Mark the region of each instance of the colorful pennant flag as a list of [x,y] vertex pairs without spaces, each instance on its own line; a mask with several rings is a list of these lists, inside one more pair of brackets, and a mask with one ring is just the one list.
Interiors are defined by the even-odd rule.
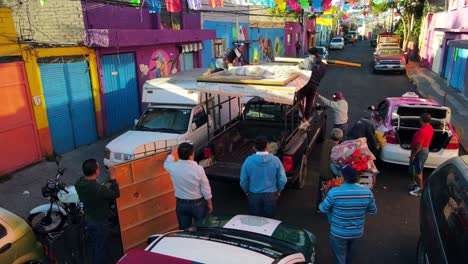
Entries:
[[181,0],[166,0],[166,8],[167,12],[176,13],[181,12]]
[[222,0],[209,0],[209,6],[213,8],[218,7],[223,7],[224,5],[224,1]]
[[288,6],[290,10],[298,12],[301,12],[302,10],[301,6],[295,1],[297,0],[286,0],[287,6]]
[[275,3],[278,10],[282,11],[286,10],[287,5],[285,0],[274,0]]
[[312,0],[312,7],[314,12],[323,12],[323,5],[322,7],[323,0]]
[[231,0],[231,4],[241,6],[247,6],[252,5],[249,2],[249,0]]
[[323,0],[323,10],[326,11],[330,9],[332,4],[332,0]]
[[202,1],[200,0],[187,0],[187,2],[189,9],[196,10],[200,10],[202,7]]
[[160,13],[161,9],[161,0],[146,0],[146,4],[148,8],[150,14],[151,13]]

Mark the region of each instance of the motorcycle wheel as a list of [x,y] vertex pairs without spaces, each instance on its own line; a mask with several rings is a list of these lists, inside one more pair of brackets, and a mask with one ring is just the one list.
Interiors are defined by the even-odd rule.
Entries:
[[34,231],[40,234],[46,234],[59,231],[63,226],[64,225],[66,220],[66,216],[61,213],[62,212],[53,211],[48,219],[47,215],[44,213],[38,213],[30,215],[29,214],[28,220],[32,227]]

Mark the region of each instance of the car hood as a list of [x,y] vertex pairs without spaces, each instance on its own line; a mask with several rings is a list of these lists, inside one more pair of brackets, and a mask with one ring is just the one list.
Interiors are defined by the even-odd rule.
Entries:
[[0,207],[0,223],[6,224],[7,225],[12,229],[13,229],[16,235],[15,234],[15,239],[18,239],[22,237],[26,234],[32,231],[31,227],[26,223],[27,222],[17,215],[5,209]]
[[375,57],[377,58],[375,59],[382,60],[401,60],[402,58],[402,56],[401,55],[395,56],[384,56],[380,55]]
[[106,146],[111,152],[116,153],[133,154],[137,148],[141,146],[143,149],[145,144],[154,145],[154,142],[161,142],[162,145],[164,143],[160,141],[176,140],[182,138],[183,134],[164,133],[160,132],[139,131],[135,131],[131,130],[133,131],[128,131],[111,141]]

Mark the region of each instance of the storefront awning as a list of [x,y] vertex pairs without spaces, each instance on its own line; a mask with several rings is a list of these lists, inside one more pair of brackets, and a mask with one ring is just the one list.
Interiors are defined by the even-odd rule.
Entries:
[[457,48],[468,49],[468,40],[450,40],[452,41],[448,41],[448,46]]

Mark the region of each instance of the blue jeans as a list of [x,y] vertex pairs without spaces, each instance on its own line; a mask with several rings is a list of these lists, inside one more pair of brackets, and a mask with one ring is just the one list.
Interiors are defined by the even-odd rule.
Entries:
[[331,233],[330,236],[332,251],[333,257],[334,255],[335,264],[351,264],[354,257],[356,253],[357,245],[357,238],[346,239],[335,236]]
[[274,193],[249,193],[248,199],[249,201],[249,210],[251,215],[266,217],[270,218],[274,218],[276,213],[276,193],[272,192]]
[[86,228],[89,235],[92,248],[91,247],[91,252],[92,258],[91,263],[98,264],[109,263],[109,247],[111,234],[109,225],[106,223],[100,223],[87,220],[86,223]]
[[344,136],[345,134],[346,136],[346,133],[348,129],[348,124],[346,123],[342,124],[335,124],[334,123],[333,128],[338,128],[342,130]]
[[202,199],[196,201],[184,200],[176,199],[176,212],[178,220],[179,228],[180,230],[184,230],[191,226],[194,218],[197,221],[203,218],[207,215],[208,210],[207,209],[207,204],[206,200]]
[[414,173],[419,174],[421,174],[423,170],[425,163],[427,160],[429,153],[429,149],[425,148],[427,149],[421,149],[416,155],[414,160],[410,160],[409,163],[409,174],[413,176],[414,177],[415,176]]

